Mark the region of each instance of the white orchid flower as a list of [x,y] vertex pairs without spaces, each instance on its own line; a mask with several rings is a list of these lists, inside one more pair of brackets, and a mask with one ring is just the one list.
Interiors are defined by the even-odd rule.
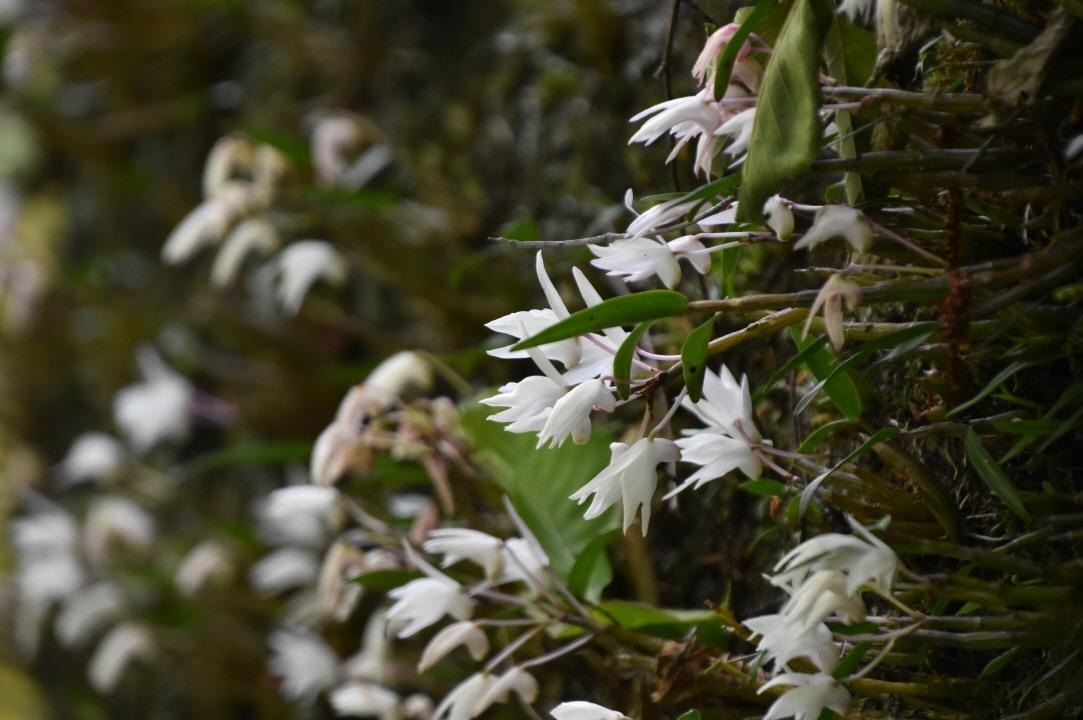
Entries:
[[597,704],[585,701],[570,701],[562,703],[551,710],[550,715],[557,720],[629,720],[626,716],[621,713]]
[[569,498],[582,504],[590,495],[594,496],[584,516],[588,520],[596,517],[621,500],[623,512],[623,531],[627,532],[639,509],[641,517],[641,532],[646,536],[651,512],[651,503],[657,483],[657,464],[676,461],[679,456],[678,446],[671,441],[659,438],[642,438],[630,446],[620,442],[610,444],[611,454],[610,464]]
[[814,247],[835,237],[840,237],[847,241],[856,252],[865,253],[871,248],[874,236],[872,227],[863,212],[853,207],[838,205],[826,205],[818,210],[811,227],[793,246],[795,250]]
[[433,637],[423,651],[417,667],[419,674],[424,672],[442,659],[453,650],[460,646],[465,646],[474,660],[479,661],[488,653],[490,647],[488,638],[475,621],[460,621],[446,626]]
[[831,676],[826,674],[783,673],[761,686],[759,693],[780,685],[790,685],[795,687],[780,696],[769,708],[763,720],[778,720],[792,716],[795,720],[817,720],[824,708],[829,708],[844,715],[851,701],[850,693]]

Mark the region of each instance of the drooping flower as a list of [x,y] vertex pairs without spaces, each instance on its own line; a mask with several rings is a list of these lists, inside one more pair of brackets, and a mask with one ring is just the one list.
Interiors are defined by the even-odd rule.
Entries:
[[113,551],[118,548],[137,550],[146,550],[155,539],[155,523],[153,517],[133,500],[119,496],[96,498],[88,511],[84,526],[83,545],[87,556],[94,565],[101,566],[107,563]]
[[557,720],[629,720],[626,716],[621,713],[587,701],[571,701],[562,703],[551,710],[550,715]]
[[212,286],[223,288],[232,284],[247,258],[254,253],[262,256],[266,256],[277,250],[281,243],[277,230],[269,221],[259,218],[249,218],[238,224],[229,234],[223,242],[212,267],[211,276]]
[[569,498],[582,504],[590,495],[594,496],[584,516],[588,520],[596,517],[621,500],[623,513],[623,529],[626,533],[639,509],[641,518],[641,532],[646,535],[650,519],[651,503],[657,482],[657,464],[676,461],[679,456],[678,446],[674,442],[660,438],[642,438],[630,446],[619,442],[610,444],[611,458],[610,464]]
[[824,709],[829,708],[841,714],[845,714],[851,699],[850,693],[831,676],[826,674],[782,673],[759,688],[758,694],[780,685],[789,685],[794,687],[780,696],[769,708],[763,720],[778,720],[792,716],[795,720],[817,720]]
[[489,642],[487,636],[475,622],[465,621],[449,624],[433,637],[423,651],[417,667],[418,672],[424,672],[442,659],[453,650],[460,646],[465,646],[474,660],[479,661],[489,652]]
[[209,583],[227,581],[233,574],[234,570],[232,558],[222,543],[214,540],[204,540],[192,549],[183,559],[174,574],[174,583],[184,597],[193,597],[199,593],[201,589]]
[[712,89],[708,88],[695,95],[671,99],[650,107],[632,117],[629,122],[637,122],[649,118],[629,140],[629,144],[639,142],[649,145],[668,133],[676,139],[675,147],[666,159],[667,163],[672,161],[686,144],[693,140],[697,140],[696,156],[694,167],[697,174],[709,175],[717,146],[717,134],[726,118],[720,105],[712,97]]
[[274,260],[274,272],[279,278],[278,295],[280,304],[288,315],[296,315],[310,289],[317,281],[322,280],[331,285],[341,285],[347,279],[348,269],[346,261],[335,249],[332,245],[324,241],[311,239],[294,242],[282,250]]
[[873,229],[862,211],[852,207],[839,205],[826,205],[819,209],[810,228],[794,245],[795,250],[814,247],[835,237],[840,237],[847,241],[856,252],[865,253],[871,248],[873,241]]
[[704,379],[701,399],[696,402],[685,396],[681,406],[690,411],[706,425],[733,438],[742,439],[746,438],[752,442],[760,442],[761,436],[754,422],[750,389],[745,376],[739,384],[727,367],[723,364],[717,374],[707,369]]
[[162,249],[162,261],[169,265],[179,265],[189,261],[204,248],[218,244],[222,239],[228,229],[246,210],[248,203],[248,193],[241,187],[230,186],[223,189],[218,195],[208,198],[186,215],[168,237]]
[[405,548],[410,561],[426,575],[390,591],[387,595],[397,602],[385,614],[388,632],[400,638],[406,638],[433,624],[446,615],[461,621],[469,619],[473,612],[473,603],[459,584],[424,560],[407,544]]
[[[834,613],[849,623],[863,621],[866,614],[866,608],[863,602],[847,591],[847,577],[841,571],[824,569],[815,571],[797,586],[783,585],[781,586],[793,593],[780,612],[791,620],[803,632],[808,632]],[[773,584],[780,585],[776,578],[770,578]]]
[[270,543],[280,545],[291,544],[321,549],[338,521],[342,497],[336,488],[303,484],[288,486],[274,490],[257,505],[258,530],[262,538]]
[[576,444],[584,444],[589,440],[591,432],[591,411],[598,410],[611,413],[616,407],[616,401],[612,393],[600,380],[592,379],[575,386],[568,391],[554,403],[551,410],[538,434],[538,447],[550,446],[559,447],[570,435]]
[[137,659],[150,660],[155,653],[155,644],[152,635],[146,627],[133,623],[125,623],[114,628],[99,644],[88,666],[88,680],[93,688],[101,693],[111,693],[117,686],[130,662]]
[[836,273],[830,276],[817,295],[809,311],[803,330],[803,336],[807,334],[813,318],[822,307],[827,335],[833,348],[837,352],[841,350],[845,342],[842,310],[843,304],[852,311],[856,309],[861,299],[861,287],[856,282]]
[[535,678],[519,665],[511,668],[491,682],[475,703],[472,712],[473,717],[479,715],[492,705],[499,702],[506,702],[513,691],[525,703],[531,703],[537,698],[539,687]]
[[248,575],[250,584],[260,593],[266,595],[275,595],[285,591],[309,585],[317,579],[319,566],[319,558],[314,552],[294,547],[284,547],[270,554],[251,566]]
[[455,687],[448,694],[437,706],[431,720],[471,720],[476,714],[473,709],[489,688],[496,680],[494,676],[485,672],[479,672],[470,676]]
[[111,621],[120,615],[124,607],[124,599],[119,589],[111,583],[101,581],[66,598],[55,622],[56,636],[66,648],[73,649],[84,645],[89,638]]
[[792,550],[780,559],[774,569],[773,583],[780,586],[793,588],[805,582],[809,575],[822,570],[831,570],[844,573],[846,577],[844,591],[847,596],[853,596],[862,584],[872,583],[885,592],[891,592],[898,565],[898,557],[891,548],[852,518],[847,519],[856,535],[845,535],[837,533],[827,533],[813,537]]
[[495,580],[503,570],[503,541],[486,533],[468,528],[439,528],[430,532],[423,548],[426,552],[445,555],[441,567],[448,567],[464,559],[472,561],[484,569],[487,579]]
[[754,636],[761,636],[756,649],[765,653],[769,662],[773,662],[776,672],[787,668],[790,661],[796,658],[805,657],[825,673],[832,673],[840,661],[839,647],[833,640],[831,630],[822,621],[805,630],[784,614],[772,614],[745,619],[742,623],[752,630]]
[[681,451],[681,461],[702,466],[681,484],[666,494],[665,499],[675,496],[687,488],[697,489],[708,482],[723,476],[738,468],[750,479],[757,479],[762,471],[762,463],[758,456],[754,453],[746,440],[729,437],[719,432],[707,428],[685,432],[687,436],[674,441]]

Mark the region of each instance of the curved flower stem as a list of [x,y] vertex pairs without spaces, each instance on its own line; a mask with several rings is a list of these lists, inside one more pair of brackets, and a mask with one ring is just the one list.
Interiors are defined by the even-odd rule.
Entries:
[[501,650],[497,655],[493,656],[483,668],[483,672],[490,673],[504,661],[513,655],[515,651],[540,632],[542,627],[538,626],[521,634]]
[[519,664],[521,668],[526,668],[535,667],[559,658],[570,653],[574,652],[587,644],[593,640],[595,635],[592,633],[583,636],[561,647],[542,655]]
[[666,427],[680,406],[687,393],[687,386],[682,388],[678,395],[673,401],[670,407],[665,414],[652,430],[647,435],[652,437],[661,431],[665,427]]

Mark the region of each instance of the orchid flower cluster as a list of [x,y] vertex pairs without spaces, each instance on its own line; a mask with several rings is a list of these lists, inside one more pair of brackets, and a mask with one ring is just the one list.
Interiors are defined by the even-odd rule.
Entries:
[[[321,239],[303,239],[284,245],[274,209],[275,198],[282,193],[290,166],[287,157],[276,148],[240,135],[230,135],[219,140],[208,154],[203,173],[203,202],[190,212],[171,233],[162,249],[162,260],[169,265],[184,265],[208,248],[218,248],[211,272],[211,284],[222,290],[234,284],[247,262],[260,257],[262,264],[251,274],[253,289],[259,299],[268,299],[273,291],[283,312],[296,316],[310,290],[319,280],[336,287],[347,280],[349,269],[346,260],[333,245]],[[386,168],[392,157],[386,143],[371,143],[359,153],[368,134],[364,120],[344,112],[326,112],[316,117],[312,123],[311,146],[315,179],[321,187],[357,190]]]

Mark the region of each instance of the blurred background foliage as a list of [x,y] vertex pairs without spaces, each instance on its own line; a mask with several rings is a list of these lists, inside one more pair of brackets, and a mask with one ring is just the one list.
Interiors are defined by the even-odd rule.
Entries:
[[[112,396],[136,379],[135,352],[149,343],[201,390],[233,410],[229,422],[199,422],[185,446],[160,450],[152,463],[184,484],[156,501],[164,545],[155,553],[173,561],[203,536],[227,538],[251,561],[259,545],[249,529],[252,498],[281,483],[284,462],[302,462],[342,395],[379,360],[404,347],[433,350],[470,377],[496,383],[507,369],[483,363],[484,322],[533,302],[532,256],[488,237],[559,238],[612,229],[626,187],[671,183],[660,161],[667,148],[628,151],[626,118],[665,95],[665,80],[657,74],[670,20],[669,5],[640,0],[346,2],[278,0],[37,0],[3,4],[4,95],[0,100],[0,200],[3,337],[0,353],[0,455],[3,516],[11,516],[24,489],[55,493],[58,465],[75,436],[90,430],[110,431]],[[85,662],[47,640],[32,665],[44,694],[35,693],[15,665],[12,628],[5,629],[0,717],[285,717],[297,712],[279,700],[263,665],[271,604],[235,587],[192,604],[154,594],[163,570],[145,562],[127,580],[143,588],[155,626],[175,628],[171,673],[145,673],[108,701],[94,695],[81,676]],[[291,160],[276,207],[294,239],[326,238],[348,256],[353,270],[346,288],[319,288],[296,319],[258,310],[245,287],[213,292],[205,256],[182,268],[164,266],[158,256],[169,231],[200,201],[199,180],[207,153],[218,138],[236,131],[277,147]],[[390,167],[359,192],[313,189],[307,133],[322,112],[356,112],[373,141],[387,142],[394,152]],[[691,86],[684,73],[703,38],[704,17],[687,7],[675,28],[674,85]],[[136,492],[153,506],[164,479],[135,480]],[[189,463],[227,445],[241,450],[203,466]],[[703,13],[726,18],[732,10],[722,1],[701,3]],[[73,506],[84,506],[89,496],[75,491]]]

